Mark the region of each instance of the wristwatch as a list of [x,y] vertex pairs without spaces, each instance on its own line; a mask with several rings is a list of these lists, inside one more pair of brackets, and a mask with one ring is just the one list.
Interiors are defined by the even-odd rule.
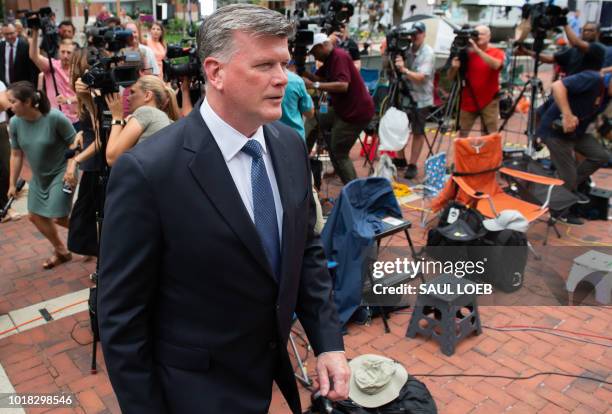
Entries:
[[111,125],[118,125],[125,126],[126,122],[125,120],[121,119],[114,119],[111,121]]
[[321,82],[317,81],[313,83],[313,87],[316,91],[317,90],[320,88],[320,83]]

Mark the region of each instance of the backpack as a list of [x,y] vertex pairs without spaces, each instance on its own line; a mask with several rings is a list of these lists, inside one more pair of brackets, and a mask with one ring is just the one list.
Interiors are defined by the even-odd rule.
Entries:
[[521,232],[511,230],[495,231],[487,231],[483,225],[484,216],[475,209],[466,207],[459,202],[451,201],[442,213],[437,227],[429,231],[427,241],[427,253],[430,257],[443,261],[482,261],[486,256],[486,275],[478,281],[490,283],[496,288],[506,293],[510,293],[520,289],[523,285],[525,270],[528,258],[528,244],[526,235]]
[[313,401],[313,406],[304,414],[313,414],[317,413],[326,414],[331,412],[333,414],[437,414],[437,408],[434,399],[425,385],[414,377],[409,374],[406,382],[402,388],[397,398],[385,405],[375,408],[366,408],[359,405],[350,400],[339,401],[329,404],[329,400],[327,407],[331,406],[332,411],[321,411]]
[[475,261],[482,260],[483,256],[487,258],[487,268],[489,270],[484,281],[492,283],[497,288],[504,292],[509,293],[519,290],[522,286],[524,281],[525,268],[528,260],[528,242],[525,233],[507,229],[500,231],[489,231],[480,241],[480,246],[476,245],[468,247],[470,261]]
[[478,242],[479,239],[486,234],[486,230],[482,224],[484,218],[478,210],[469,208],[462,204],[452,200],[442,212],[437,226],[428,232],[427,243],[427,252],[429,256],[436,259],[446,261],[468,260],[468,253],[467,246]]

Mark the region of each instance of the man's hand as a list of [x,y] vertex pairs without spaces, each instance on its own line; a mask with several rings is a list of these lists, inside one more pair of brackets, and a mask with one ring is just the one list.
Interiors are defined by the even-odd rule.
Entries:
[[396,68],[399,72],[403,72],[405,68],[405,66],[404,61],[402,57],[398,55],[396,58],[394,63]]
[[307,89],[312,89],[313,87],[313,82],[309,79],[303,76],[302,75],[302,79],[304,80],[305,85]]
[[15,198],[17,193],[16,186],[14,185],[10,185],[8,190],[7,193],[7,197],[10,198]]
[[67,98],[60,94],[56,96],[56,100],[59,105],[64,105],[69,104],[68,102],[69,98]]
[[455,69],[459,69],[461,65],[460,59],[458,57],[454,57],[451,62],[451,67]]
[[470,44],[470,49],[479,54],[483,51],[482,50],[472,38],[469,38],[468,40]]
[[564,114],[562,120],[563,130],[565,133],[569,133],[575,131],[579,123],[579,121],[578,117],[577,117],[571,113],[567,114]]
[[329,41],[335,46],[337,46],[342,38],[342,33],[338,32],[333,32],[335,33],[330,34],[328,38]]
[[[350,370],[344,352],[329,352],[321,355],[317,358],[317,366],[316,368],[318,376],[319,388],[321,395],[333,401],[343,400],[348,399],[349,389]],[[330,388],[330,382],[333,383]]]

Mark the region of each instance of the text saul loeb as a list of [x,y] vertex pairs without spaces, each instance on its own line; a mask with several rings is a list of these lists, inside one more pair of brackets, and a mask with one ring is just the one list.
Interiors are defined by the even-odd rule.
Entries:
[[487,283],[478,284],[476,283],[465,284],[445,283],[437,283],[423,284],[416,286],[405,283],[395,286],[387,286],[377,283],[372,286],[373,293],[377,295],[412,295],[417,293],[422,294],[445,295],[478,294],[476,295],[493,294],[493,288],[491,284]]

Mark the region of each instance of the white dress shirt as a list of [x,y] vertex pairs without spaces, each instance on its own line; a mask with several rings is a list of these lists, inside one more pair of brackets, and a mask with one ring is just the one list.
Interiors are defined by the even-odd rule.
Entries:
[[279,241],[282,241],[282,225],[283,209],[270,153],[267,149],[262,126],[260,126],[252,137],[247,137],[240,133],[218,116],[210,106],[206,98],[205,98],[200,108],[200,113],[220,149],[238,192],[253,222],[254,218],[253,200],[251,182],[251,171],[252,157],[241,150],[250,138],[258,141],[262,148],[264,161],[272,189],[276,212],[279,234]]
[[[10,78],[10,72],[9,68],[10,58],[11,46],[9,42],[5,40],[5,77],[6,83],[7,85],[13,82],[14,80]],[[14,66],[16,63],[16,56],[17,46],[19,39],[16,39],[13,45],[13,60]]]

